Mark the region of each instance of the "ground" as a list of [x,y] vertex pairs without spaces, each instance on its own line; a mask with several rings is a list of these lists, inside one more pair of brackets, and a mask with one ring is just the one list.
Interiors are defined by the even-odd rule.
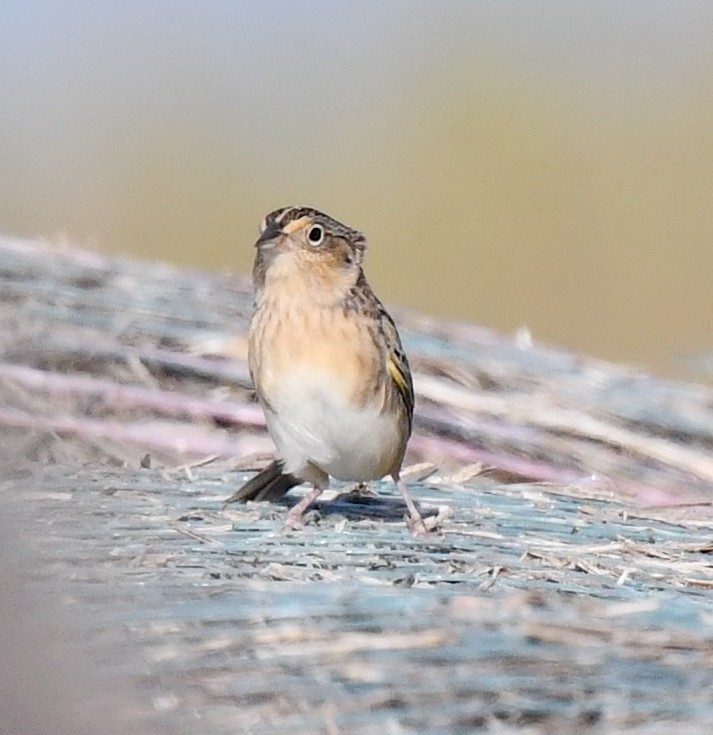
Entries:
[[0,266],[3,316],[11,326],[0,335],[0,435],[4,513],[0,545],[4,594],[0,646],[15,664],[0,675],[7,717],[33,721],[33,733],[43,733],[42,704],[51,712],[51,732],[274,733],[661,733],[708,733],[713,716],[713,532],[710,441],[713,405],[708,388],[662,382],[629,370],[507,340],[484,331],[400,315],[420,397],[407,475],[413,498],[438,524],[427,538],[413,538],[404,524],[404,507],[391,482],[375,483],[366,490],[340,484],[324,495],[302,531],[284,531],[283,519],[306,488],[295,488],[282,503],[223,507],[223,500],[262,462],[269,445],[244,365],[244,332],[250,309],[249,287],[243,281],[119,261],[38,244],[7,241]]

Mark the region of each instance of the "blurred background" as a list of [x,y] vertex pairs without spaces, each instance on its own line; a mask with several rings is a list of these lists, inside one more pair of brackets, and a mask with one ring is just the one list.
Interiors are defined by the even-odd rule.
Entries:
[[258,224],[266,212],[287,204],[311,204],[366,232],[371,242],[366,271],[383,299],[431,314],[482,324],[510,333],[526,325],[536,339],[676,377],[693,375],[688,356],[711,348],[713,252],[713,3],[687,0],[594,3],[418,0],[210,2],[1,0],[0,5],[0,233],[62,239],[110,252],[238,273],[249,271]]

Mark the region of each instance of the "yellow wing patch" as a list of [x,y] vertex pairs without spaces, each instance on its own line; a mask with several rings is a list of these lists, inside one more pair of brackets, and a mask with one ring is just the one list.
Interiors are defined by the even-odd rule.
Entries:
[[414,404],[413,388],[410,380],[402,371],[393,355],[389,355],[387,362],[388,371],[406,407],[409,424],[411,426]]
[[410,402],[409,396],[410,394],[407,382],[404,376],[392,356],[390,355],[388,359],[388,368],[391,376],[398,389],[403,396],[407,403]]
[[376,297],[373,297],[376,307],[380,330],[383,336],[387,371],[405,407],[410,431],[414,408],[414,392],[412,379],[407,358],[403,351],[397,329],[393,321]]

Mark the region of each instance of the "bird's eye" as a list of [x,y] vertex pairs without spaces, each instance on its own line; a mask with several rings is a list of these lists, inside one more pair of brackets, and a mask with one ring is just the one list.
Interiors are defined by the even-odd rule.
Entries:
[[309,241],[312,245],[317,246],[321,244],[324,238],[325,233],[323,227],[319,225],[315,225],[310,228],[307,236]]

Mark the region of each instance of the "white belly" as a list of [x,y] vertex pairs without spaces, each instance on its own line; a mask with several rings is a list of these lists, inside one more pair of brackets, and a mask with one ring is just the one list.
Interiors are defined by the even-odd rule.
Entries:
[[330,376],[305,370],[294,370],[287,383],[281,384],[279,400],[266,414],[270,433],[285,464],[285,471],[305,477],[305,468],[311,463],[327,474],[339,480],[364,481],[378,479],[395,470],[403,452],[403,441],[396,415],[383,413],[379,400],[364,407],[356,408],[347,401]]

